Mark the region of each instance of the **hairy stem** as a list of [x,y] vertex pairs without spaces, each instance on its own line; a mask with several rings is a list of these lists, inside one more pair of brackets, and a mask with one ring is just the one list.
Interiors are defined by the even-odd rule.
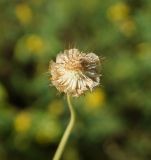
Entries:
[[71,117],[70,115],[70,120],[67,127],[61,140],[55,154],[53,158],[53,160],[60,160],[61,157],[64,150],[66,144],[73,128],[75,121],[75,113],[73,107],[71,103],[70,97],[67,93],[67,98],[68,106],[70,111]]

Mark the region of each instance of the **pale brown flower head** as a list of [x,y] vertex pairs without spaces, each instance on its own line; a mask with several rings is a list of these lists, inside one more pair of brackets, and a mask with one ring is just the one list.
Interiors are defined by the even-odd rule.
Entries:
[[70,50],[66,50],[62,53],[59,53],[56,58],[56,62],[51,61],[50,63],[49,70],[51,77],[52,84],[61,92],[67,93],[73,96],[77,97],[84,93],[86,91],[90,89],[91,90],[95,87],[99,85],[100,79],[100,75],[98,69],[99,64],[100,66],[100,60],[98,56],[93,53],[88,53],[88,54],[80,52],[78,49],[68,49]]

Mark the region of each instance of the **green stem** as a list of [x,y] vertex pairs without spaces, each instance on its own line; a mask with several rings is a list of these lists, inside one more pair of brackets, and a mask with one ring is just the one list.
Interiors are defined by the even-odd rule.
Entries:
[[61,157],[63,152],[68,139],[70,135],[74,125],[75,121],[75,113],[73,107],[71,103],[70,97],[67,93],[67,99],[68,105],[70,112],[71,115],[70,120],[67,127],[61,140],[55,154],[53,158],[53,160],[60,160]]

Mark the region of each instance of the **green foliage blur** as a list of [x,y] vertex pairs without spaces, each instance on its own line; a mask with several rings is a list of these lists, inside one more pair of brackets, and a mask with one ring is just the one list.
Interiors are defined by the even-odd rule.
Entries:
[[151,0],[59,0],[1,0],[0,3],[0,108],[0,160],[45,160],[52,159],[58,144],[68,122],[69,116],[65,95],[59,93],[55,88],[50,86],[48,68],[50,60],[54,60],[57,53],[66,49],[76,47],[85,52],[93,52],[105,58],[102,65],[102,69],[101,86],[91,93],[87,93],[79,98],[72,98],[77,114],[77,123],[63,155],[63,160],[151,160],[151,30]]

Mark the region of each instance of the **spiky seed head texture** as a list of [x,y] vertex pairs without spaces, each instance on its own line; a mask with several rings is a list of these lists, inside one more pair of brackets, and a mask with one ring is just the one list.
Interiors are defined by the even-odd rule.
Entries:
[[99,74],[100,59],[96,54],[92,53],[88,53],[88,54],[81,52],[77,49],[73,48],[75,49],[64,50],[64,52],[63,53],[59,53],[56,58],[56,62],[52,61],[50,63],[49,67],[49,71],[51,75],[50,79],[52,83],[59,91],[59,92],[63,92],[68,94],[74,97],[77,97],[83,94],[84,94],[85,91],[90,90],[92,91],[93,88],[99,85],[100,81],[100,72]]

